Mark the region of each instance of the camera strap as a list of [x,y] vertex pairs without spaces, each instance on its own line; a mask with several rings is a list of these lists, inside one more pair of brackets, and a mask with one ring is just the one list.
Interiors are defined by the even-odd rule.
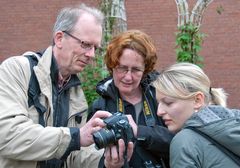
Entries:
[[[150,107],[150,105],[147,98],[146,97],[145,93],[143,93],[142,102],[143,100],[143,110],[146,124],[148,125],[146,126],[154,126],[155,124],[155,119],[153,115],[152,111]],[[117,106],[118,106],[117,108],[119,112],[125,113],[124,107],[124,103],[122,99],[118,96],[117,100],[118,100]]]
[[136,147],[136,150],[137,152],[144,161],[144,164],[146,168],[166,168],[166,166],[163,159],[160,156],[159,160],[156,160],[153,156],[149,154],[144,150],[143,151],[142,147]]

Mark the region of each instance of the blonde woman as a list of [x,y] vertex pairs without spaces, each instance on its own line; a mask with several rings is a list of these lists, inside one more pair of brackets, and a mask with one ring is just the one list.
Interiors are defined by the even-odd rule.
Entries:
[[164,120],[165,124],[172,133],[177,133],[173,139],[170,146],[170,166],[173,168],[181,168],[185,167],[198,168],[224,168],[228,167],[235,168],[239,167],[229,156],[220,149],[208,138],[189,128],[193,128],[198,130],[207,135],[230,150],[239,157],[240,153],[240,149],[239,145],[240,139],[240,119],[240,111],[228,109],[226,107],[226,94],[222,88],[212,88],[211,83],[208,77],[200,67],[190,63],[177,63],[162,71],[153,85],[156,89],[156,93],[158,102],[158,110],[157,114]]

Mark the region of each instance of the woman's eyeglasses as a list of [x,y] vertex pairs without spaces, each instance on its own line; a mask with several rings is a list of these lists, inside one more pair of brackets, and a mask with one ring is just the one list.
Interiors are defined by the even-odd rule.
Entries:
[[123,74],[127,74],[129,70],[132,74],[137,75],[141,75],[144,71],[144,69],[142,68],[134,67],[130,68],[126,66],[116,66],[115,69],[117,72]]

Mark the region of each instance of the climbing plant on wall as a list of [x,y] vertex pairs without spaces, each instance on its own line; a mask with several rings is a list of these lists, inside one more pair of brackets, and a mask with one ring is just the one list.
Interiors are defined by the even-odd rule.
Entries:
[[203,41],[204,34],[199,32],[199,30],[197,27],[190,23],[184,25],[179,27],[179,32],[176,33],[176,44],[178,48],[176,49],[177,61],[180,62],[190,62],[198,65],[201,66],[203,65],[203,57],[199,55],[199,51],[201,50],[202,41]]
[[187,0],[175,0],[176,4],[177,4],[178,16],[178,31],[176,34],[176,49],[177,61],[180,62],[190,62],[199,65],[201,68],[203,65],[203,57],[199,55],[199,51],[201,50],[201,47],[205,34],[201,33],[200,31],[200,27],[202,19],[202,15],[204,10],[212,0],[198,0],[193,9],[190,13],[189,13]]

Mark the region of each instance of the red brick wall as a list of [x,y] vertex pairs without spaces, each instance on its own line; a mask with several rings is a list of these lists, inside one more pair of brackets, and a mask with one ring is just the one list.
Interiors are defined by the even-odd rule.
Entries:
[[[203,48],[200,54],[204,57],[204,69],[212,81],[212,87],[223,87],[229,94],[228,103],[230,107],[240,108],[240,31],[240,0],[214,0],[207,8],[204,12],[202,24],[200,31],[207,34],[203,46]],[[57,13],[61,8],[67,5],[79,3],[79,0],[70,0],[66,1],[60,0],[21,0],[10,0],[12,1],[2,0],[0,3],[1,8],[0,13],[0,61],[12,55],[18,55],[28,50],[37,50],[46,48],[51,43],[52,29]],[[175,62],[175,33],[177,29],[177,8],[174,0],[169,1],[163,0],[148,0],[144,1],[134,0],[125,0],[128,23],[128,29],[140,29],[152,36],[158,49],[158,55],[157,70]],[[80,1],[90,5],[97,5],[98,0],[84,0]],[[224,10],[221,15],[217,13],[217,9],[221,5]],[[190,3],[195,3],[195,0],[189,0]],[[192,5],[189,6],[192,10]]]
[[[203,44],[203,48],[200,54],[204,57],[204,69],[209,76],[212,82],[212,87],[223,87],[229,94],[228,105],[231,107],[235,107],[240,108],[240,33],[240,0],[216,0],[209,4],[209,5],[204,12],[203,17],[202,25],[200,29],[203,33],[207,34]],[[157,68],[160,69],[165,66],[173,63],[176,59],[174,47],[175,47],[175,36],[177,21],[177,8],[174,0],[168,1],[161,0],[141,1],[141,3],[137,0],[130,0],[126,2],[128,22],[128,29],[140,29],[151,35],[155,41],[158,51],[158,56],[159,56]],[[221,15],[217,13],[217,7],[222,6],[224,10]],[[189,1],[190,2],[197,2],[195,1]],[[192,6],[190,6],[191,10]]]
[[[46,48],[52,41],[52,29],[57,15],[60,9],[66,6],[75,4],[79,3],[79,0],[70,0],[66,1],[62,0],[13,0],[9,1],[5,0],[1,0],[0,3],[1,8],[0,13],[0,61],[10,56],[14,55],[18,55],[28,50],[37,50]],[[80,1],[90,5],[96,4],[96,0],[82,0]]]

